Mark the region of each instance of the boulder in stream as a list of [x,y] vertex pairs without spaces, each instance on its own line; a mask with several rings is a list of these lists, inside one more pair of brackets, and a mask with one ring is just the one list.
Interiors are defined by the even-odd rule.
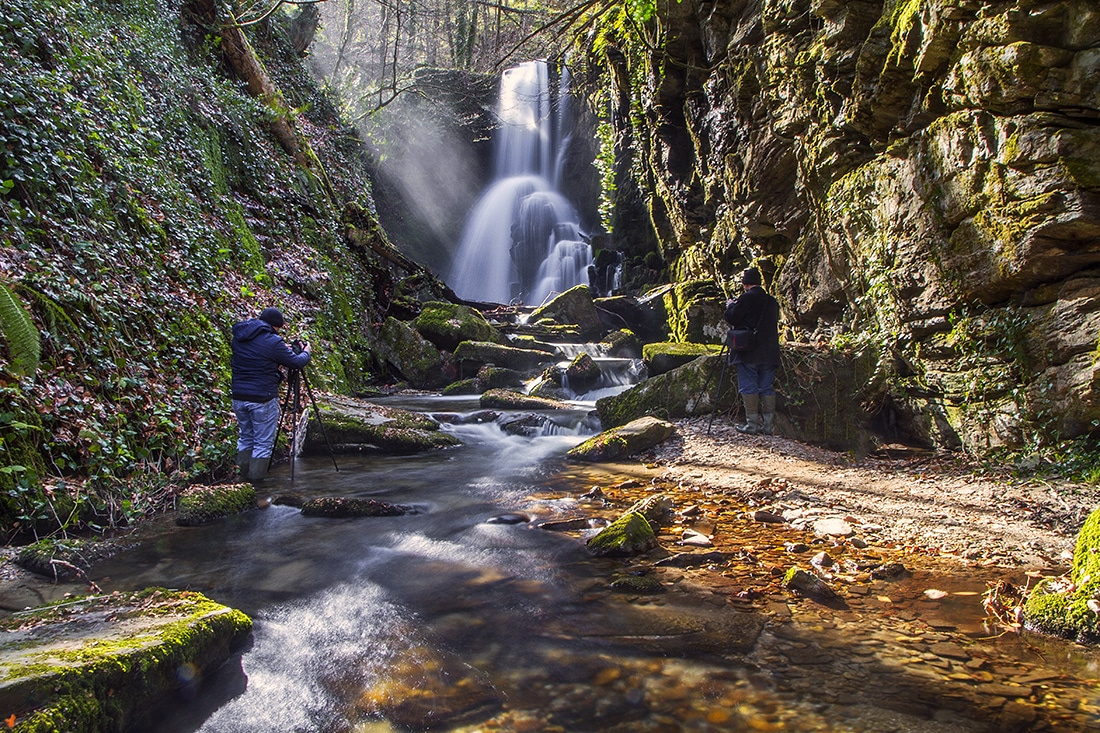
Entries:
[[480,407],[485,408],[524,410],[553,410],[572,409],[571,405],[555,400],[530,396],[512,390],[502,389],[494,389],[483,393],[480,399]]
[[1024,626],[1029,630],[1075,640],[1079,643],[1100,644],[1100,509],[1096,509],[1087,518],[1077,537],[1069,578],[1045,578],[1028,594],[1023,606]]
[[650,524],[643,515],[635,512],[628,512],[586,542],[587,549],[594,556],[626,557],[645,553],[657,546],[657,539]]
[[462,443],[452,435],[440,431],[438,422],[423,414],[394,408],[348,397],[326,396],[326,402],[321,407],[324,430],[317,423],[316,417],[311,411],[303,450],[303,454],[326,455],[331,447],[337,453],[375,452],[390,455],[408,455],[452,447]]
[[423,304],[420,313],[414,321],[414,325],[417,332],[440,349],[452,351],[463,341],[480,341],[498,343],[505,343],[505,338],[484,317],[480,312],[470,307],[447,302],[434,301]]
[[446,368],[445,360],[438,347],[422,337],[415,328],[392,317],[388,317],[380,330],[377,342],[377,356],[388,368],[411,386],[420,389],[429,389],[440,388],[451,380]]
[[541,350],[517,348],[484,341],[463,341],[456,349],[453,356],[459,365],[461,375],[476,374],[483,366],[490,365],[521,371],[526,371],[538,368],[540,365],[555,361],[559,358],[553,354]]
[[166,696],[194,684],[228,659],[247,639],[253,623],[244,613],[219,604],[198,593],[151,588],[138,592],[93,596],[22,613],[0,621],[0,708],[16,731],[116,731],[148,729],[150,711]]
[[588,339],[601,336],[606,330],[595,307],[591,289],[586,285],[577,285],[535,309],[530,316],[530,321],[536,323],[543,319],[550,319],[559,324],[570,324],[578,327],[580,338]]
[[675,431],[675,427],[672,423],[649,416],[636,419],[625,425],[602,432],[568,451],[567,456],[573,460],[590,462],[613,461],[621,459],[652,447],[669,438]]
[[200,526],[256,507],[256,496],[255,489],[249,482],[223,485],[194,485],[184,490],[179,496],[179,510],[175,523],[182,526]]

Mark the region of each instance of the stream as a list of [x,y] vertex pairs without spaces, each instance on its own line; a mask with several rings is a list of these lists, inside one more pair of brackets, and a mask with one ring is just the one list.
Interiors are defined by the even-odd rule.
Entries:
[[[660,467],[576,465],[563,461],[564,452],[591,434],[586,405],[552,416],[555,427],[534,438],[505,434],[496,422],[465,422],[479,410],[475,398],[408,397],[385,404],[430,412],[465,444],[458,449],[412,457],[337,456],[338,473],[328,455],[297,460],[292,484],[287,464],[274,470],[262,493],[361,496],[417,507],[419,514],[350,519],[309,518],[293,507],[274,505],[205,527],[181,528],[165,523],[98,569],[104,591],[160,586],[196,590],[251,615],[255,623],[251,646],[208,679],[190,679],[182,699],[152,711],[137,727],[154,733],[296,731],[369,733],[412,729],[536,731],[618,730],[893,731],[1083,730],[1098,726],[1100,655],[1064,642],[992,634],[982,624],[981,594],[993,575],[960,568],[915,567],[905,579],[878,582],[850,596],[842,609],[777,594],[748,603],[734,597],[736,578],[704,567],[662,571],[667,593],[648,595],[609,591],[608,579],[633,563],[589,557],[581,533],[540,530],[538,522],[593,513],[581,496],[595,486],[612,487],[632,478],[644,486]],[[922,591],[933,585],[946,595],[933,602]]]

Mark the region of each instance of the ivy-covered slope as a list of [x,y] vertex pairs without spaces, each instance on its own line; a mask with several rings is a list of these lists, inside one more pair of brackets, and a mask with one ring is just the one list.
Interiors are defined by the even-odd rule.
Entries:
[[716,4],[638,1],[603,9],[585,43],[602,72],[598,94],[613,93],[615,134],[605,136],[619,172],[647,192],[650,217],[675,280],[720,278],[735,293],[737,273],[749,262],[761,266],[784,306],[785,320],[799,339],[839,345],[861,342],[881,354],[876,383],[886,387],[867,402],[891,410],[902,433],[932,443],[973,447],[1029,446],[1096,434],[1100,427],[1100,53],[1100,6],[1091,0],[1042,3],[1029,0],[733,0]]
[[[216,28],[198,23],[180,0],[8,0],[0,5],[0,315],[5,343],[0,351],[0,538],[31,529],[117,522],[150,510],[180,482],[220,471],[234,447],[235,427],[227,396],[230,324],[271,305],[285,309],[289,333],[314,343],[314,387],[343,391],[357,390],[369,379],[371,326],[397,276],[370,252],[387,246],[373,225],[358,140],[303,69],[284,36],[285,15],[246,29],[252,45],[281,95],[282,110],[254,98],[224,59]],[[290,119],[306,154],[293,158],[270,132],[275,115]],[[40,362],[20,338],[20,314],[28,313],[41,345]],[[352,212],[359,231],[349,238],[345,211]]]

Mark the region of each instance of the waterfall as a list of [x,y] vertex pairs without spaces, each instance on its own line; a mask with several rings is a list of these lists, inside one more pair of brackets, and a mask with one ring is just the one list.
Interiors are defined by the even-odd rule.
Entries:
[[581,231],[575,209],[560,192],[562,153],[572,131],[568,70],[562,69],[555,100],[551,96],[548,65],[542,61],[531,61],[505,71],[501,79],[497,111],[500,127],[494,139],[495,151],[494,179],[468,215],[448,282],[459,296],[469,300],[506,303],[516,300],[535,306],[551,295],[588,282],[593,255],[586,234]]

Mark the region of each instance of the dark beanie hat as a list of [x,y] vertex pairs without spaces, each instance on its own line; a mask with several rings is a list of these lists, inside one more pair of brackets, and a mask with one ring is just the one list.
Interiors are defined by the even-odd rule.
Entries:
[[281,327],[285,321],[281,311],[273,307],[267,307],[259,314],[259,319],[274,327]]
[[743,272],[742,279],[742,284],[747,285],[762,285],[762,279],[761,274],[758,269],[749,267]]

